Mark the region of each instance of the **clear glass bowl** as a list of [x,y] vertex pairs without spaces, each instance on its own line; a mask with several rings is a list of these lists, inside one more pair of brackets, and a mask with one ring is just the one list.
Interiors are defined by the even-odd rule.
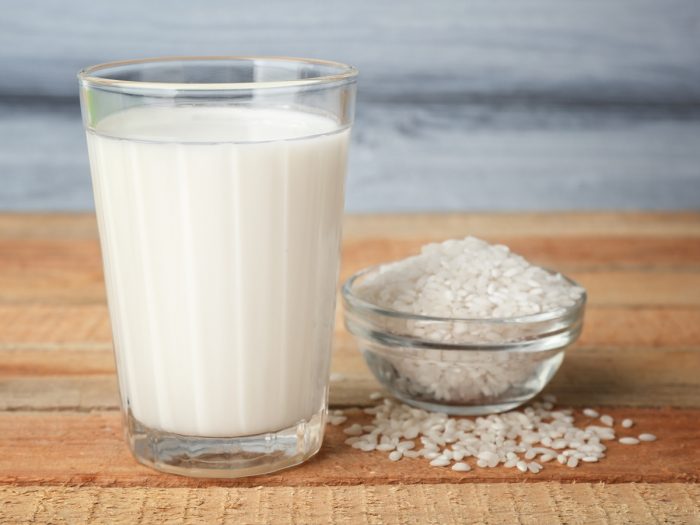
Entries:
[[[423,316],[385,309],[362,299],[355,293],[359,284],[379,270],[378,265],[359,272],[347,280],[342,288],[346,327],[355,337],[366,362],[378,381],[396,398],[416,407],[456,415],[478,415],[510,410],[532,399],[547,385],[562,363],[565,349],[577,339],[582,329],[586,297],[585,292],[572,306],[552,311],[518,317],[494,319],[460,319]],[[572,285],[577,284],[565,277]]]

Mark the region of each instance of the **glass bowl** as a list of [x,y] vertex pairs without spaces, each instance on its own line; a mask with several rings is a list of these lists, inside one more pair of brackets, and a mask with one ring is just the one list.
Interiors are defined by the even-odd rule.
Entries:
[[[582,329],[586,297],[585,293],[570,306],[551,311],[519,317],[487,319],[466,319],[431,317],[390,310],[365,301],[356,294],[358,285],[378,271],[381,266],[373,266],[359,272],[348,279],[342,289],[346,327],[355,338],[367,364],[378,381],[397,399],[416,407],[456,415],[479,415],[511,410],[533,398],[547,385],[562,363],[565,349],[577,339]],[[563,277],[573,285],[578,286],[573,280]]]

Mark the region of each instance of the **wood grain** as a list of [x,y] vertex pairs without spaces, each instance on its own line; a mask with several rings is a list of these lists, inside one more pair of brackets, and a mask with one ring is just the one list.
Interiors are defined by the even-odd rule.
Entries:
[[[700,238],[693,236],[667,236],[655,238],[626,236],[581,235],[577,237],[556,237],[532,235],[516,236],[497,234],[479,234],[478,236],[493,243],[505,244],[534,263],[545,266],[554,266],[563,271],[609,269],[639,269],[646,270],[689,269],[700,270]],[[449,238],[444,235],[429,237],[414,237],[410,239],[393,239],[389,242],[381,237],[350,240],[345,242],[346,264],[355,268],[355,261],[378,263],[399,259],[418,253],[423,245]],[[456,238],[464,237],[472,233],[466,229],[451,235]]]
[[[648,307],[700,306],[700,272],[689,270],[681,270],[650,272],[622,270],[618,271],[574,271],[566,273],[589,291],[589,305]],[[0,302],[19,304],[41,303],[48,304],[73,304],[102,303],[106,300],[100,267],[96,265],[91,268],[82,268],[75,266],[40,268],[24,265],[20,268],[0,267]],[[349,277],[351,271],[358,270],[366,265],[358,265],[354,267],[347,266],[341,272],[341,280]],[[644,282],[646,288],[640,289],[639,282]]]
[[[23,304],[35,303],[64,304],[100,303],[105,301],[105,296],[98,242],[89,240],[6,240],[0,242],[0,302]],[[644,268],[625,268],[624,262],[611,258],[604,267],[595,266],[580,270],[580,265],[569,265],[560,258],[567,252],[558,248],[547,253],[544,248],[536,259],[541,263],[566,273],[589,289],[590,305],[661,306],[700,306],[700,267],[696,263],[700,250],[695,249],[699,243],[688,243],[686,237],[674,241],[674,248],[687,263],[681,267],[670,259],[649,270],[650,261],[643,264]],[[375,264],[415,253],[417,246],[393,244],[384,238],[370,251],[362,242],[355,246],[350,240],[345,244],[341,277],[345,280],[351,273],[371,264]],[[595,242],[588,242],[592,250],[596,249]],[[633,249],[627,260],[635,258]],[[644,289],[639,286],[640,282],[644,283]],[[527,238],[521,241],[527,245]]]
[[[607,457],[600,463],[586,463],[574,469],[553,462],[537,475],[501,468],[473,470],[467,473],[458,473],[449,469],[432,467],[423,459],[406,459],[393,463],[381,452],[364,453],[344,444],[346,436],[339,427],[329,426],[321,452],[313,459],[298,467],[269,475],[232,480],[205,480],[162,474],[136,463],[129,453],[122,437],[120,414],[116,412],[72,413],[55,413],[0,412],[0,428],[4,429],[0,438],[0,484],[29,485],[65,485],[176,487],[228,486],[283,486],[404,484],[482,482],[557,481],[572,482],[700,482],[700,455],[695,453],[700,446],[700,433],[696,432],[700,409],[675,409],[605,408],[616,420],[630,416],[636,423],[633,429],[621,431],[621,435],[634,435],[647,431],[657,435],[659,441],[630,446],[608,441]],[[350,411],[349,423],[370,421],[361,411]]]
[[[0,81],[0,93],[9,94],[74,96],[74,72],[92,63],[109,59],[177,54],[205,55],[232,49],[241,54],[281,54],[333,58],[355,63],[362,70],[362,89],[372,96],[383,94],[388,103],[422,94],[426,100],[447,103],[466,92],[481,101],[486,96],[518,93],[539,94],[555,101],[571,98],[603,102],[611,99],[623,102],[672,102],[697,100],[700,72],[695,59],[698,40],[692,25],[697,19],[697,5],[690,0],[674,0],[667,6],[648,0],[608,2],[596,1],[570,5],[553,0],[449,3],[435,9],[418,0],[408,0],[398,7],[370,2],[316,4],[302,1],[293,5],[278,0],[269,2],[269,10],[253,3],[247,11],[232,13],[224,0],[212,0],[205,13],[183,2],[175,12],[167,9],[169,3],[157,2],[144,6],[136,0],[124,0],[119,9],[109,5],[97,9],[89,0],[77,0],[68,6],[47,5],[35,10],[21,4],[0,20],[0,57],[7,71]],[[109,20],[113,25],[105,26],[98,41],[90,29]],[[186,26],[187,43],[178,42],[177,34]],[[33,57],[37,67],[26,65],[26,57]],[[74,24],[79,16],[84,24]]]
[[[700,76],[697,30],[698,8],[695,0],[635,0],[564,2],[553,0],[444,2],[437,9],[425,2],[410,0],[393,7],[380,2],[286,2],[279,0],[250,4],[245,12],[233,11],[224,0],[210,0],[205,12],[184,1],[173,10],[168,2],[123,1],[117,4],[75,0],[68,5],[17,3],[0,18],[0,145],[0,177],[7,173],[0,195],[0,209],[85,209],[92,204],[85,147],[78,109],[74,73],[90,63],[119,58],[182,54],[240,53],[329,57],[354,63],[361,69],[360,99],[347,201],[354,211],[424,209],[620,207],[697,207],[700,157],[698,111]],[[93,27],[101,27],[100,39],[95,39]]]
[[[655,239],[667,237],[685,237],[700,238],[700,212],[599,212],[536,213],[424,213],[362,214],[346,215],[344,223],[344,243],[379,238],[401,243],[419,238],[436,240],[470,234],[487,237],[499,236],[520,237],[527,236],[565,239],[591,236],[610,237],[625,237]],[[0,240],[64,239],[97,239],[96,219],[93,213],[1,213],[0,218]]]
[[[81,304],[0,304],[0,349],[31,349],[35,350],[94,349],[102,350],[111,348],[111,334],[108,310],[104,303]],[[587,307],[584,329],[580,341],[583,346],[630,347],[700,348],[700,309],[693,306],[663,307],[636,307],[594,305]],[[344,333],[341,305],[336,310],[336,333]]]
[[[700,466],[698,425],[700,414],[700,213],[664,214],[556,214],[353,216],[346,220],[343,275],[367,265],[409,255],[425,242],[472,233],[507,244],[538,262],[561,269],[586,285],[590,296],[584,332],[548,388],[565,406],[597,406],[619,418],[630,416],[638,423],[629,433],[651,431],[660,437],[655,443],[628,447],[613,442],[604,461],[571,469],[550,463],[538,476],[501,469],[476,469],[466,475],[427,466],[426,461],[405,459],[393,464],[382,453],[362,453],[347,446],[340,428],[330,427],[321,454],[303,466],[269,476],[239,480],[196,480],[160,474],[137,464],[129,455],[121,433],[108,313],[106,309],[94,219],[88,215],[0,215],[0,522],[93,523],[229,522],[242,523],[651,523],[700,523]],[[345,378],[331,384],[331,404],[340,407],[369,406],[369,393],[380,389],[342,325],[338,310],[333,369]],[[367,421],[367,416],[350,409],[351,421]]]
[[[537,262],[566,272],[590,289],[590,305],[677,306],[699,306],[700,299],[700,214],[659,214],[646,215],[634,214],[618,216],[617,221],[614,214],[568,214],[554,220],[546,215],[485,215],[351,216],[346,220],[342,278],[365,266],[399,258],[415,253],[424,242],[475,233],[496,242],[505,242]],[[105,298],[99,249],[93,216],[54,215],[40,216],[4,215],[0,218],[0,302],[7,304],[80,304],[103,303]],[[643,290],[638,285],[639,281],[646,283]]]
[[0,486],[0,520],[19,525],[34,523],[68,524],[87,523],[116,525],[182,523],[260,524],[411,525],[513,525],[553,525],[563,523],[571,525],[613,525],[659,523],[691,525],[698,522],[700,485],[673,483],[652,484],[642,483],[612,485],[596,483],[559,484],[553,481],[534,484],[473,483],[469,484],[278,487],[261,486],[252,488],[231,487],[181,488],[124,487]]
[[[612,348],[579,346],[569,351],[562,366],[546,391],[557,395],[561,402],[573,406],[587,405],[652,407],[657,406],[697,407],[700,396],[700,353],[699,349],[663,348]],[[77,349],[64,348],[57,350],[41,350],[21,349],[0,351],[0,410],[67,410],[86,411],[98,409],[114,410],[118,408],[117,386],[111,350]],[[341,407],[369,405],[369,394],[382,389],[369,371],[351,341],[345,336],[342,343],[334,353],[332,369],[343,375],[343,380],[331,383],[330,394],[330,405]]]
[[[639,237],[655,239],[659,237],[700,237],[700,212],[608,212],[526,213],[489,213],[381,214],[362,214],[346,216],[344,227],[344,240],[350,242],[375,238],[383,238],[401,242],[421,238],[437,240],[468,234],[487,237],[501,236],[518,237],[555,237],[563,240],[597,235],[603,237]],[[87,220],[94,220],[86,214]],[[11,214],[7,220],[12,220]]]

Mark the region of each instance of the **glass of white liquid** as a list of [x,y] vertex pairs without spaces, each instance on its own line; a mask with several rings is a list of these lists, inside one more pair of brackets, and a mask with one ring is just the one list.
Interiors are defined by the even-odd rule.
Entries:
[[235,477],[267,473],[304,462],[319,450],[324,435],[348,144],[353,119],[357,70],[342,64],[318,60],[254,57],[182,57],[115,62],[86,68],[79,73],[82,112],[87,139],[126,436],[136,460],[162,471],[200,477]]

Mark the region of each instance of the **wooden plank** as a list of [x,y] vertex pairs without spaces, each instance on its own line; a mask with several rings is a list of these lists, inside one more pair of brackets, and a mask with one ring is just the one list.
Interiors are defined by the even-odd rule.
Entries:
[[50,411],[72,411],[117,410],[119,405],[118,389],[116,375],[112,374],[85,375],[62,377],[58,376],[38,377],[0,378],[0,410],[14,411],[19,410]]
[[641,306],[700,306],[700,272],[673,271],[668,273],[650,273],[630,271],[608,272],[572,272],[568,275],[586,288],[590,305]]
[[87,239],[94,240],[98,238],[97,224],[95,214],[91,213],[0,213],[0,240],[32,240],[41,239],[45,240],[70,239]]
[[[588,236],[556,239],[545,233],[521,237],[508,232],[507,236],[500,235],[486,236],[492,241],[505,242],[537,263],[556,268],[569,274],[591,289],[591,304],[640,304],[640,293],[649,289],[648,303],[661,305],[698,304],[691,298],[700,296],[700,241],[691,236],[674,237]],[[98,241],[93,238],[80,238],[69,232],[68,238],[0,239],[0,301],[7,303],[22,303],[39,302],[80,304],[105,301]],[[396,259],[415,253],[423,243],[448,237],[443,233],[420,237],[417,233],[410,239],[392,239],[367,234],[360,238],[346,236],[341,276],[345,278],[355,271],[369,265]],[[428,222],[434,229],[447,219],[439,215],[437,220]],[[611,281],[619,283],[624,289],[609,286]],[[14,222],[6,220],[8,230]]]
[[[670,267],[692,269],[700,269],[700,239],[693,236],[669,236],[659,237],[637,236],[607,236],[553,237],[547,234],[538,235],[516,236],[501,233],[481,236],[490,242],[508,245],[514,251],[541,265],[560,267],[564,269],[593,269]],[[93,272],[100,269],[99,245],[96,239],[71,238],[65,239],[0,239],[0,263],[9,269],[66,270]],[[354,270],[359,267],[395,260],[418,253],[422,245],[448,238],[442,231],[429,236],[415,236],[409,239],[372,236],[346,238],[343,248],[345,265]],[[470,233],[466,229],[454,237],[462,237]]]
[[[699,409],[668,409],[610,408],[605,410],[615,418],[632,417],[637,424],[624,435],[633,435],[646,431],[656,433],[659,441],[630,446],[608,441],[607,457],[599,463],[586,463],[574,469],[552,462],[539,474],[521,474],[517,470],[501,468],[487,469],[475,468],[469,473],[458,473],[449,469],[432,467],[423,459],[406,459],[396,462],[389,461],[386,453],[377,452],[365,453],[346,445],[342,428],[329,426],[322,450],[315,458],[296,468],[269,475],[233,480],[205,480],[162,474],[136,463],[127,450],[121,431],[121,415],[117,412],[75,413],[0,412],[0,484],[37,485],[86,484],[96,486],[200,487],[209,486],[258,486],[369,485],[394,484],[547,481],[582,482],[700,482],[700,455],[694,453],[700,445],[697,423],[700,413]],[[369,417],[357,410],[349,412],[348,424],[369,422]]]
[[[445,4],[430,10],[422,2],[403,2],[401,12],[375,2],[328,6],[328,12],[301,12],[280,1],[269,7],[285,23],[260,26],[267,13],[258,3],[228,19],[225,4],[219,0],[213,16],[183,14],[189,4],[183,3],[178,15],[189,22],[188,53],[207,52],[226,42],[228,48],[249,52],[280,52],[279,38],[283,38],[285,52],[316,56],[321,53],[358,62],[362,70],[361,93],[348,203],[367,208],[509,206],[515,208],[590,206],[696,206],[697,200],[698,132],[698,69],[692,50],[699,48],[691,22],[698,16],[693,0],[675,0],[669,10],[652,1],[584,2],[573,5],[549,0]],[[96,57],[157,55],[171,52],[169,37],[157,38],[159,29],[170,36],[181,28],[171,12],[152,11],[132,0],[122,9],[92,11],[92,4],[83,0],[58,10],[42,6],[43,17],[20,5],[0,21],[3,59],[2,94],[20,95],[27,105],[16,107],[16,100],[6,101],[0,119],[0,141],[4,144],[0,171],[10,174],[0,200],[0,207],[75,208],[91,206],[87,161],[71,73]],[[75,18],[112,21],[98,41],[81,27],[70,26]],[[134,11],[159,20],[158,29],[125,14]],[[64,28],[71,27],[71,38],[63,39]],[[130,27],[127,40],[117,29]],[[53,41],[63,42],[54,57]]]
[[7,302],[66,302],[70,303],[103,302],[105,298],[101,261],[98,242],[94,240],[9,240],[0,242],[0,301]]
[[[696,406],[700,373],[695,352],[700,346],[700,309],[647,309],[591,308],[587,315],[586,326],[579,346],[568,354],[562,369],[553,381],[552,389],[567,403]],[[68,409],[116,408],[117,402],[106,308],[102,305],[73,305],[69,307],[39,305],[23,310],[16,305],[4,305],[0,310],[0,389],[4,394],[2,404],[7,409]],[[340,329],[336,336],[334,371],[343,373],[347,380],[332,385],[331,402],[342,406],[366,404],[368,394],[379,387],[366,368],[349,335]],[[654,348],[666,349],[660,353],[652,352]],[[76,341],[69,341],[74,333]]]
[[[546,391],[556,394],[565,405],[652,406],[698,407],[700,403],[700,347],[686,348],[662,347],[657,348],[588,346],[580,345],[569,350],[561,368]],[[0,350],[0,410],[71,410],[118,409],[118,399],[112,352],[108,349],[65,348],[45,350],[26,348]],[[334,406],[366,406],[369,402],[369,394],[381,388],[368,369],[349,334],[338,334],[332,365],[333,371],[342,374],[343,380],[331,382],[330,403]]]
[[[104,303],[80,304],[0,304],[0,349],[15,349],[54,350],[83,348],[103,350],[111,348],[111,335],[108,311]],[[700,309],[692,307],[640,307],[596,306],[587,307],[584,329],[580,342],[583,346],[630,347],[700,348]],[[339,304],[336,313],[336,332],[344,334],[342,308]]]
[[[416,238],[437,239],[473,235],[486,237],[507,236],[511,238],[527,236],[537,237],[542,236],[562,238],[599,236],[606,237],[647,237],[652,238],[685,237],[700,238],[700,212],[549,212],[529,213],[451,213],[417,214],[347,214],[344,223],[344,238],[351,242],[362,241],[371,238],[390,239],[408,243]],[[0,240],[56,239],[97,239],[97,228],[94,213],[0,213]]]
[[[19,304],[41,303],[56,304],[79,304],[105,302],[105,295],[100,262],[96,242],[92,248],[87,245],[72,247],[70,243],[46,243],[42,241],[22,252],[20,244],[13,255],[0,255],[0,303]],[[590,305],[647,306],[700,306],[700,271],[692,269],[672,269],[653,271],[631,270],[571,271],[558,266],[559,270],[563,271],[588,289]],[[362,260],[351,261],[349,254],[341,271],[341,279],[346,279],[352,273],[372,262],[367,254],[362,253]]]
[[[344,252],[343,277],[367,265],[400,258],[414,253],[426,242],[473,232],[499,242],[505,242],[537,262],[571,273],[592,288],[592,304],[635,304],[641,299],[628,295],[641,278],[657,292],[651,294],[653,304],[696,304],[682,295],[674,302],[678,291],[686,289],[698,297],[695,270],[700,269],[700,242],[693,242],[700,234],[700,215],[624,215],[616,229],[611,215],[605,220],[595,220],[598,215],[557,214],[553,215],[507,216],[436,215],[432,216],[350,216],[347,222]],[[45,216],[1,215],[0,221],[0,300],[7,302],[55,302],[79,303],[104,301],[100,256],[92,216],[51,215]],[[620,283],[626,288],[619,294],[609,287],[610,280],[619,281],[618,273],[609,269],[630,268],[683,269],[682,275],[648,275],[644,272],[629,273]],[[579,224],[589,222],[601,230],[592,237],[590,233],[566,238],[552,238],[551,230],[564,225],[563,232],[570,233]],[[632,234],[638,224],[650,230],[646,235]],[[683,232],[682,236],[669,236],[672,231]],[[527,234],[519,234],[517,229],[524,226]],[[620,239],[616,232],[627,232]]]
[[579,343],[584,346],[603,346],[609,348],[627,347],[646,348],[700,348],[700,311],[691,307],[670,307],[666,308],[646,307],[629,308],[609,306],[595,307],[586,307],[583,332]]
[[344,239],[352,241],[357,239],[382,238],[403,241],[419,238],[449,238],[470,235],[487,237],[500,236],[542,236],[570,238],[583,236],[678,237],[700,237],[700,212],[574,212],[556,213],[544,212],[540,213],[490,213],[400,214],[359,214],[347,216],[344,226]]
[[111,342],[111,329],[107,305],[103,302],[87,304],[0,304],[0,346],[42,343],[56,347],[66,343],[75,346],[82,344],[89,344],[102,347]]
[[[493,238],[507,231],[509,242],[525,253],[567,266],[588,285],[592,298],[581,342],[569,355],[550,388],[565,406],[603,406],[616,417],[631,416],[638,422],[633,432],[648,430],[658,435],[660,441],[632,448],[613,444],[604,462],[572,469],[550,464],[538,477],[500,469],[478,470],[465,474],[429,467],[422,460],[404,460],[394,464],[378,453],[362,453],[344,445],[342,430],[331,426],[322,453],[307,464],[280,474],[237,481],[205,481],[161,475],[136,464],[129,456],[121,435],[107,311],[102,298],[98,251],[87,221],[64,221],[64,235],[38,220],[35,245],[17,239],[5,245],[0,217],[0,276],[8,259],[12,278],[0,277],[0,293],[21,291],[12,276],[43,284],[29,293],[0,304],[0,411],[0,461],[0,522],[164,522],[169,521],[276,522],[284,515],[290,522],[407,523],[482,523],[485,516],[494,523],[557,523],[700,522],[699,496],[700,459],[694,452],[700,445],[697,427],[700,386],[700,302],[691,296],[697,293],[698,247],[695,220],[667,224],[674,238],[649,223],[645,238],[608,223],[612,234],[578,231],[578,239],[549,241],[542,232],[528,235],[508,231],[504,220]],[[331,402],[337,406],[367,406],[369,393],[378,388],[347,333],[339,329],[333,367],[347,378],[331,385]],[[418,246],[406,232],[404,240],[388,243],[351,238],[344,268],[396,251],[401,256]],[[74,237],[64,243],[44,240],[55,234]],[[644,409],[631,407],[666,405],[685,408]],[[366,416],[353,411],[351,421],[366,421]],[[8,246],[18,249],[19,259],[3,249]],[[485,216],[482,226],[486,232],[491,225]],[[85,302],[70,303],[75,293]],[[672,275],[690,277],[684,284]],[[499,483],[526,480],[538,483]]]
[[437,524],[543,525],[558,524],[700,523],[700,485],[676,483],[593,484],[589,483],[564,484],[545,482],[534,484],[474,483],[470,484],[282,487],[255,487],[157,488],[46,486],[0,487],[0,520],[9,523],[108,523],[112,524],[219,523],[226,524],[269,523],[410,525]]
[[[671,268],[675,269],[700,270],[700,238],[692,236],[675,237],[582,235],[577,237],[558,237],[545,234],[541,235],[513,236],[509,233],[478,235],[491,243],[507,245],[515,252],[524,256],[533,263],[567,272],[575,270],[628,269],[654,270]],[[352,271],[374,264],[384,263],[417,254],[423,245],[451,238],[439,231],[430,236],[416,236],[404,239],[374,236],[346,238],[343,247],[344,265]],[[471,233],[467,229],[451,237],[461,238]]]
[[30,377],[74,376],[87,377],[97,375],[110,375],[115,373],[115,366],[112,348],[90,348],[70,347],[41,349],[25,348],[4,349],[0,350],[0,377]]
[[[186,52],[194,55],[210,53],[222,43],[243,53],[279,54],[282,39],[285,53],[295,56],[322,56],[357,62],[362,71],[362,90],[370,95],[384,94],[390,100],[413,94],[436,104],[445,104],[457,94],[469,95],[478,101],[490,96],[523,92],[533,99],[581,99],[601,104],[611,101],[663,103],[697,102],[700,73],[693,50],[697,49],[698,37],[688,26],[698,13],[693,0],[676,0],[671,11],[656,2],[625,1],[566,4],[553,0],[514,1],[480,4],[447,3],[434,10],[417,0],[405,1],[400,11],[381,3],[364,1],[353,5],[340,2],[312,11],[279,0],[267,3],[271,11],[257,4],[233,17],[226,12],[227,2],[214,1],[206,14],[187,4],[177,11],[163,10],[131,0],[124,0],[122,10],[109,5],[95,11],[93,2],[78,0],[58,9],[45,5],[38,11],[21,4],[0,21],[0,60],[6,69],[0,83],[4,94],[48,95],[74,97],[76,88],[71,73],[101,57],[163,56],[173,52],[171,37],[187,20],[189,33]],[[483,120],[491,127],[500,127],[501,120],[475,115],[472,126]],[[98,41],[91,30],[107,20],[114,24],[105,28]],[[36,68],[26,63],[26,57],[35,57]],[[427,115],[413,126],[432,121]],[[65,39],[65,28],[71,27],[71,39]],[[79,17],[84,24],[70,27]],[[158,27],[149,23],[157,17]],[[274,19],[264,20],[273,11]],[[129,27],[128,39],[122,30]],[[141,17],[128,16],[136,11]]]

